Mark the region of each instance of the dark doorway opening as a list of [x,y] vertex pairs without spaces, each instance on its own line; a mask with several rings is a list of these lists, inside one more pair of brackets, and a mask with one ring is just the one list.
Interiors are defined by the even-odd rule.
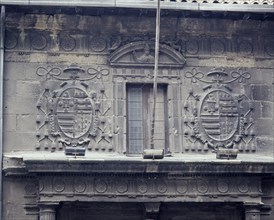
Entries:
[[93,202],[89,203],[83,202],[71,202],[67,203],[61,203],[61,204],[57,211],[57,220],[142,220],[144,211],[143,204],[141,203],[119,203],[97,202]]
[[184,203],[176,202],[178,203],[163,203],[161,206],[159,216],[159,220],[244,220],[244,212],[243,208],[242,203],[206,203],[202,202]]
[[[143,220],[145,215],[145,207],[144,203],[132,202],[119,202],[115,203],[103,202],[63,202],[57,210],[57,220],[130,220]],[[160,210],[158,214],[158,220],[244,220],[244,211],[242,203],[215,203],[195,202],[191,203],[181,202],[173,202],[169,203],[161,203]]]

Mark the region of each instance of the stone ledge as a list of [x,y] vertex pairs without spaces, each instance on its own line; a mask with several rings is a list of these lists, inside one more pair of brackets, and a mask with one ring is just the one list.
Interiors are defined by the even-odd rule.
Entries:
[[238,159],[234,160],[220,160],[215,158],[215,154],[207,155],[192,155],[182,154],[157,160],[148,159],[144,159],[141,157],[128,157],[123,155],[113,154],[102,154],[89,152],[86,156],[82,157],[65,156],[63,153],[31,152],[25,152],[5,154],[4,159],[3,170],[6,175],[22,175],[40,173],[77,173],[81,174],[102,173],[145,174],[143,173],[152,174],[150,173],[160,174],[178,175],[207,174],[212,174],[216,175],[229,174],[240,175],[238,174],[257,175],[274,175],[274,161],[273,157],[254,155],[239,155]]
[[[41,0],[3,0],[0,2],[4,5],[8,5],[37,6],[52,6],[87,7],[102,7],[125,8],[134,8],[155,9],[157,6],[157,1],[145,0],[134,1],[122,0],[107,0],[103,1],[99,0],[87,1],[83,0],[77,1],[70,0],[72,1],[64,0],[55,1]],[[184,10],[207,11],[224,11],[257,12],[268,12],[273,13],[273,6],[271,3],[267,4],[262,4],[266,2],[259,2],[259,4],[233,4],[234,1],[228,2],[230,4],[202,3],[197,3],[196,1],[190,2],[165,2],[161,1],[161,9]]]

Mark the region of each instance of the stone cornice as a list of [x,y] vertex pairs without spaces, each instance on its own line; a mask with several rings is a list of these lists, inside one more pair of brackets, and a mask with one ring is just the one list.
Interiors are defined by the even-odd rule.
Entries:
[[[192,0],[188,0],[183,2],[179,1],[166,1],[161,1],[161,9],[183,10],[206,11],[228,11],[251,12],[274,12],[273,7],[273,1],[269,0],[245,0],[247,1],[239,0],[219,0],[215,1],[209,0],[205,1],[201,0],[196,1]],[[102,1],[98,0],[90,1],[74,1],[62,0],[56,1],[26,0],[2,0],[0,4],[9,5],[38,6],[50,6],[87,7],[102,7],[125,8],[133,8],[152,9],[156,8],[157,1],[145,0],[134,1],[120,0],[108,0]]]
[[6,175],[27,175],[39,173],[73,173],[86,174],[103,173],[107,174],[111,173],[132,174],[158,174],[179,175],[183,175],[187,176],[192,175],[243,175],[273,175],[274,171],[274,164],[271,159],[258,161],[246,160],[218,160],[214,159],[194,160],[186,160],[176,157],[170,158],[166,158],[162,160],[145,160],[141,158],[131,158],[119,156],[110,158],[102,155],[101,157],[90,158],[86,157],[59,157],[52,154],[51,158],[35,156],[31,157],[23,156],[5,156],[3,170]]

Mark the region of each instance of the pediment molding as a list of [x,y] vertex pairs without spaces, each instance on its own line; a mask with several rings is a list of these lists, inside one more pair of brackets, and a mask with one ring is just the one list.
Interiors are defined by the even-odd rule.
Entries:
[[[109,58],[110,65],[116,67],[154,67],[154,61],[155,47],[154,43],[145,41],[139,41],[135,42],[129,43],[119,48],[112,53]],[[160,44],[159,51],[159,68],[165,67],[168,68],[182,68],[186,61],[185,57],[182,54],[171,47],[165,44]]]

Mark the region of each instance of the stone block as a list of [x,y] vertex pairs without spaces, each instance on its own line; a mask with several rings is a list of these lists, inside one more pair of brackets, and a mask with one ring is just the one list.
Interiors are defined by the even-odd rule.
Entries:
[[25,179],[21,178],[4,178],[3,183],[3,214],[2,212],[3,219],[7,220],[12,219],[20,219],[25,220],[29,219],[24,209],[24,206],[26,202],[25,195],[25,188],[26,184],[25,183]]
[[180,107],[179,103],[181,102],[178,101],[173,101],[173,117],[179,117]]
[[19,132],[35,132],[36,130],[36,119],[35,121],[36,115],[17,115],[16,120],[16,130]]
[[37,110],[36,111],[36,106],[37,98],[27,97],[9,97],[7,100],[7,97],[4,101],[4,110],[6,114],[35,114]]
[[257,85],[253,84],[255,85],[251,85],[252,93],[252,97],[254,100],[267,101],[272,101],[273,99],[273,94],[271,86],[267,85]]
[[39,82],[35,81],[34,82],[30,81],[17,81],[16,88],[16,93],[17,97],[21,97],[36,98],[38,99],[40,95],[42,92],[43,88],[41,88],[41,86]]
[[36,140],[35,133],[17,132],[12,132],[6,131],[8,132],[4,132],[4,137],[3,150],[4,152],[19,151],[25,150],[26,151],[36,150],[35,149]]
[[98,55],[96,64],[101,65],[107,65],[108,63],[108,57],[105,55]]
[[125,85],[123,82],[118,82],[116,83],[115,84],[115,89],[116,87],[115,96],[116,94],[115,98],[118,99],[125,99],[126,94],[126,90]]
[[163,18],[162,18],[160,22],[161,22],[161,35],[168,35],[173,31],[177,30],[177,20],[178,20],[177,18],[165,17]]
[[7,13],[6,16],[6,26],[9,27],[19,27],[21,23],[20,21],[22,18],[23,14],[19,13]]
[[168,129],[171,131],[171,135],[173,138],[174,139],[173,144],[174,152],[176,153],[180,152],[181,145],[180,140],[180,119],[177,117],[176,116],[173,120],[173,127]]
[[14,97],[16,94],[16,88],[17,90],[16,86],[17,82],[16,80],[4,79],[3,88],[4,86],[3,91],[4,97]]
[[274,156],[274,149],[273,142],[274,144],[273,138],[261,137],[257,137],[259,138],[256,138],[257,145],[256,148],[256,152],[259,153],[266,154],[264,155]]
[[155,18],[153,17],[138,17],[128,16],[126,19],[124,18],[119,21],[121,21],[120,32],[133,34],[137,33],[139,34],[144,33],[146,34],[155,32]]
[[123,116],[127,113],[124,111],[125,107],[125,101],[119,100],[117,100],[116,104],[117,102],[117,112],[116,110],[117,114],[117,115],[122,116]]
[[47,54],[37,53],[31,53],[30,56],[30,62],[33,63],[41,63],[46,62],[46,61],[48,57],[48,56]]
[[18,62],[17,63],[13,62],[5,62],[4,67],[5,72],[4,73],[4,79],[9,80],[21,80],[25,79],[26,75],[26,63],[22,63]]
[[264,33],[265,34],[270,34],[272,37],[273,33],[273,21],[267,20],[266,21],[260,22],[259,28],[260,26],[260,31]]
[[252,20],[236,20],[232,23],[234,23],[233,28],[234,26],[234,33],[237,34],[241,33],[242,34],[248,34],[246,33],[252,34],[250,33],[254,34],[257,33],[258,29],[259,28],[261,27],[261,23],[260,21]]
[[177,101],[178,99],[179,101],[181,97],[180,96],[180,89],[179,84],[175,83],[173,83],[171,87],[168,88],[171,89],[172,89],[173,97],[173,99]]
[[256,119],[255,122],[255,134],[258,136],[264,136],[273,137],[273,121],[268,119]]
[[[273,69],[252,69],[254,70],[250,71],[251,75],[251,79],[250,80],[255,83],[260,84],[269,84],[269,85],[274,81],[273,76]],[[273,68],[274,64],[274,63],[272,63],[271,65]]]
[[271,118],[272,120],[273,116],[273,103],[271,102],[261,102],[261,106],[262,116],[264,118]]
[[117,117],[116,118],[116,129],[117,135],[118,137],[117,136],[118,143],[117,141],[118,146],[116,146],[116,150],[117,148],[119,152],[126,152],[126,121],[124,117],[119,116]]
[[274,61],[269,59],[259,59],[261,60],[256,60],[256,67],[261,68],[271,69],[274,65]]
[[16,115],[14,114],[4,114],[3,119],[3,123],[4,131],[11,131],[15,132],[16,130],[17,125],[16,122]]

